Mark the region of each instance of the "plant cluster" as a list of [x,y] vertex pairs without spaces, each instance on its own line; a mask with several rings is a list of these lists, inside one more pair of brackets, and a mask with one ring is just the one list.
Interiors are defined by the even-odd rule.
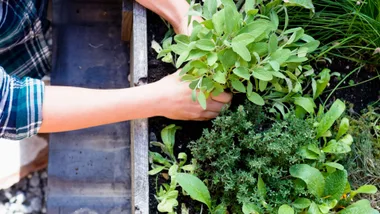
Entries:
[[[189,14],[203,17],[204,21],[200,23],[193,21],[192,35],[178,35],[174,36],[175,45],[171,37],[166,39],[161,47],[157,43],[153,43],[153,48],[159,53],[157,58],[162,58],[166,62],[174,63],[178,68],[185,64],[181,71],[182,81],[188,81],[191,89],[193,89],[193,100],[197,99],[204,109],[206,105],[206,100],[211,94],[216,95],[226,90],[235,93],[245,93],[250,101],[258,105],[264,105],[266,100],[274,106],[279,106],[283,109],[283,103],[307,103],[306,111],[310,112],[314,105],[313,99],[303,96],[305,82],[312,79],[314,71],[311,66],[307,64],[308,54],[314,51],[318,46],[319,42],[306,34],[301,27],[287,29],[286,23],[280,30],[278,13],[288,9],[278,0],[265,4],[260,1],[246,1],[243,11],[239,12],[233,0],[205,0],[203,4],[192,3]],[[288,5],[297,5],[310,8],[310,1],[288,1]],[[259,8],[265,8],[265,12],[259,13]]]
[[307,213],[328,213],[334,211],[347,214],[352,209],[367,210],[363,213],[377,213],[371,207],[368,201],[360,201],[351,205],[352,198],[359,193],[376,193],[376,187],[370,185],[361,187],[356,190],[351,190],[346,171],[339,161],[343,159],[345,155],[351,151],[352,136],[347,133],[349,126],[347,117],[342,119],[337,129],[332,126],[345,110],[345,106],[339,99],[333,105],[328,112],[324,113],[322,108],[317,117],[304,120],[298,118],[292,113],[282,121],[276,121],[268,128],[262,131],[262,117],[258,109],[240,107],[237,112],[231,112],[215,119],[212,130],[205,130],[203,136],[195,142],[190,143],[193,156],[197,161],[197,173],[199,177],[206,180],[212,196],[216,198],[233,213]]

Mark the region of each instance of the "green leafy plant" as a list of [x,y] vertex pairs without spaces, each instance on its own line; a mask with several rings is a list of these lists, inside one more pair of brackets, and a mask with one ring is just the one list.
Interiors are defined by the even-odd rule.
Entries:
[[[183,81],[188,81],[193,91],[193,100],[197,99],[204,109],[206,105],[206,99],[211,95],[217,95],[226,90],[236,93],[245,93],[250,101],[258,105],[264,105],[266,100],[270,100],[279,107],[284,103],[307,103],[306,111],[310,112],[314,105],[311,98],[303,97],[303,86],[313,69],[305,63],[308,59],[308,54],[312,52],[318,47],[319,43],[310,36],[304,33],[303,29],[299,27],[289,29],[285,27],[279,30],[279,18],[277,14],[282,11],[286,11],[286,6],[282,5],[282,1],[277,0],[265,5],[254,1],[246,1],[244,9],[240,14],[233,0],[205,0],[203,4],[191,3],[192,10],[188,14],[202,16],[205,20],[201,23],[193,22],[193,30],[191,36],[179,35],[174,36],[175,45],[173,39],[168,37],[163,43],[163,48],[155,44],[155,49],[159,53],[158,57],[167,62],[173,62],[178,68],[185,64],[181,73]],[[287,4],[311,8],[309,1],[302,1],[307,4],[302,4],[297,1],[288,1]],[[265,9],[261,14],[258,7]]]
[[159,203],[157,209],[161,212],[174,213],[175,208],[178,204],[177,198],[180,192],[177,190],[178,184],[176,177],[177,173],[182,172],[187,172],[192,173],[194,170],[194,164],[186,164],[187,160],[187,156],[186,153],[179,153],[177,159],[174,154],[175,134],[180,127],[176,126],[173,124],[164,128],[161,132],[161,137],[163,142],[150,142],[154,146],[160,147],[161,151],[165,156],[164,156],[157,152],[149,152],[149,156],[152,169],[147,173],[150,175],[156,175],[159,173],[163,173],[163,177],[168,180],[170,179],[170,183],[163,183],[157,190],[156,198]]
[[[197,173],[199,177],[207,181],[211,194],[227,207],[233,213],[279,213],[283,214],[292,213],[329,213],[334,212],[347,213],[351,210],[360,209],[370,211],[367,213],[378,213],[365,201],[352,202],[355,196],[360,193],[374,194],[377,190],[375,186],[366,185],[352,191],[348,179],[349,173],[340,162],[351,152],[352,136],[346,132],[349,130],[349,122],[347,118],[340,119],[345,109],[345,104],[338,99],[325,114],[322,107],[315,118],[299,119],[293,111],[282,121],[274,121],[272,125],[259,108],[253,106],[239,107],[238,111],[226,113],[214,121],[213,129],[204,131],[203,137],[190,145],[193,156],[197,159]],[[336,124],[339,119],[340,123]]]

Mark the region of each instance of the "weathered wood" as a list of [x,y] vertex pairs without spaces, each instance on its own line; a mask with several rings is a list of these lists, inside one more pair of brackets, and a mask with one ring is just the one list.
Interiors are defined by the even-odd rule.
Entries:
[[[135,120],[131,122],[131,135],[132,179],[132,194],[133,192],[132,203],[135,214],[149,214],[149,195],[148,166],[148,119],[141,119],[139,120]],[[147,83],[147,27],[146,10],[139,3],[133,2],[133,30],[131,50],[131,87],[141,86]]]
[[[48,176],[47,213],[52,214],[74,213],[119,214],[132,214],[131,193],[131,173],[130,128],[129,122],[123,122],[114,124],[69,132],[51,134],[50,138]],[[85,0],[81,1],[73,0],[53,0],[53,22],[54,26],[53,49],[53,69],[51,77],[51,85],[76,86],[90,88],[112,89],[129,87],[128,77],[129,65],[129,54],[128,45],[121,41],[122,0]]]

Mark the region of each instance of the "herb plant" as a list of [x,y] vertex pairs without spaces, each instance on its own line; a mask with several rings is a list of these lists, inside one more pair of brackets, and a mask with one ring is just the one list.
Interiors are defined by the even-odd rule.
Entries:
[[[181,73],[183,81],[188,81],[193,92],[193,100],[197,99],[204,109],[206,105],[206,99],[211,95],[217,95],[226,90],[235,93],[245,93],[248,99],[257,105],[264,105],[266,100],[281,106],[285,102],[298,104],[300,100],[313,108],[314,103],[311,98],[303,97],[304,86],[309,76],[313,71],[310,65],[305,64],[308,60],[308,54],[312,52],[318,47],[319,43],[310,36],[304,33],[303,29],[299,27],[288,29],[286,27],[279,29],[279,18],[277,14],[282,11],[286,11],[286,7],[277,0],[267,4],[258,4],[251,0],[245,2],[244,10],[240,14],[233,0],[205,0],[203,5],[192,2],[192,9],[188,14],[203,16],[203,23],[193,22],[193,30],[191,35],[178,35],[174,36],[175,45],[172,38],[165,39],[162,49],[156,42],[153,47],[159,52],[158,57],[167,62],[172,62],[178,68],[184,65]],[[291,1],[288,5],[302,5],[297,3],[298,1]],[[259,13],[259,8],[265,8],[265,12]]]
[[279,213],[283,214],[292,213],[329,213],[333,212],[348,213],[356,209],[366,210],[366,213],[379,213],[372,209],[368,201],[361,201],[351,204],[356,194],[363,193],[373,194],[377,191],[376,187],[369,185],[363,186],[355,190],[351,190],[348,180],[348,173],[339,162],[351,151],[352,137],[347,131],[350,125],[347,118],[341,119],[339,125],[334,125],[345,110],[345,104],[338,99],[332,106],[328,112],[324,113],[322,107],[315,118],[300,119],[292,112],[282,121],[274,121],[272,125],[259,108],[253,106],[239,107],[238,112],[228,112],[214,121],[213,129],[204,131],[203,137],[190,145],[193,156],[197,159],[197,173],[199,177],[206,180],[212,196],[217,199],[233,213]]

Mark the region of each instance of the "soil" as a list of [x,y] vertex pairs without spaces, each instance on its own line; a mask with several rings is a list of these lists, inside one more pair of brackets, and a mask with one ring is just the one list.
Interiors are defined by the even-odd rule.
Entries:
[[[175,124],[182,127],[182,130],[177,131],[176,137],[175,150],[176,153],[185,152],[189,155],[190,153],[187,146],[190,141],[198,139],[201,135],[203,129],[211,127],[212,123],[208,122],[176,121],[161,117],[156,117],[149,120],[149,125],[150,141],[160,141],[160,133],[163,128],[171,124]],[[157,81],[166,76],[176,71],[176,68],[171,64],[165,63],[156,59],[157,53],[151,47],[151,41],[154,40],[160,43],[168,30],[162,19],[152,12],[148,12],[148,83]],[[358,112],[367,107],[368,104],[380,100],[380,78],[356,86],[344,89],[338,89],[329,99],[328,105],[338,98],[344,100],[348,103],[354,104],[351,110]],[[326,62],[316,62],[314,66],[318,72],[324,68],[328,68],[333,72],[341,73],[341,77],[332,77],[329,87],[325,90],[331,90],[337,85],[344,76],[348,74],[358,66],[350,62],[339,59],[332,59],[332,63]],[[375,68],[365,67],[349,76],[339,87],[345,86],[349,86],[350,80],[356,84],[370,79],[379,75],[380,68]],[[155,177],[151,176],[149,181],[150,183],[150,213],[158,213],[156,208],[158,203],[155,198],[156,188],[156,183],[160,184],[165,181],[163,177],[159,177],[157,181]],[[181,207],[181,203],[185,203],[188,208],[190,208],[190,213],[196,213],[195,210],[200,208],[201,204],[193,201],[188,197],[179,197],[179,207]],[[245,96],[235,96],[232,102],[233,107],[243,102]],[[320,97],[325,100],[329,93],[326,93]],[[181,213],[179,208],[177,213]]]

